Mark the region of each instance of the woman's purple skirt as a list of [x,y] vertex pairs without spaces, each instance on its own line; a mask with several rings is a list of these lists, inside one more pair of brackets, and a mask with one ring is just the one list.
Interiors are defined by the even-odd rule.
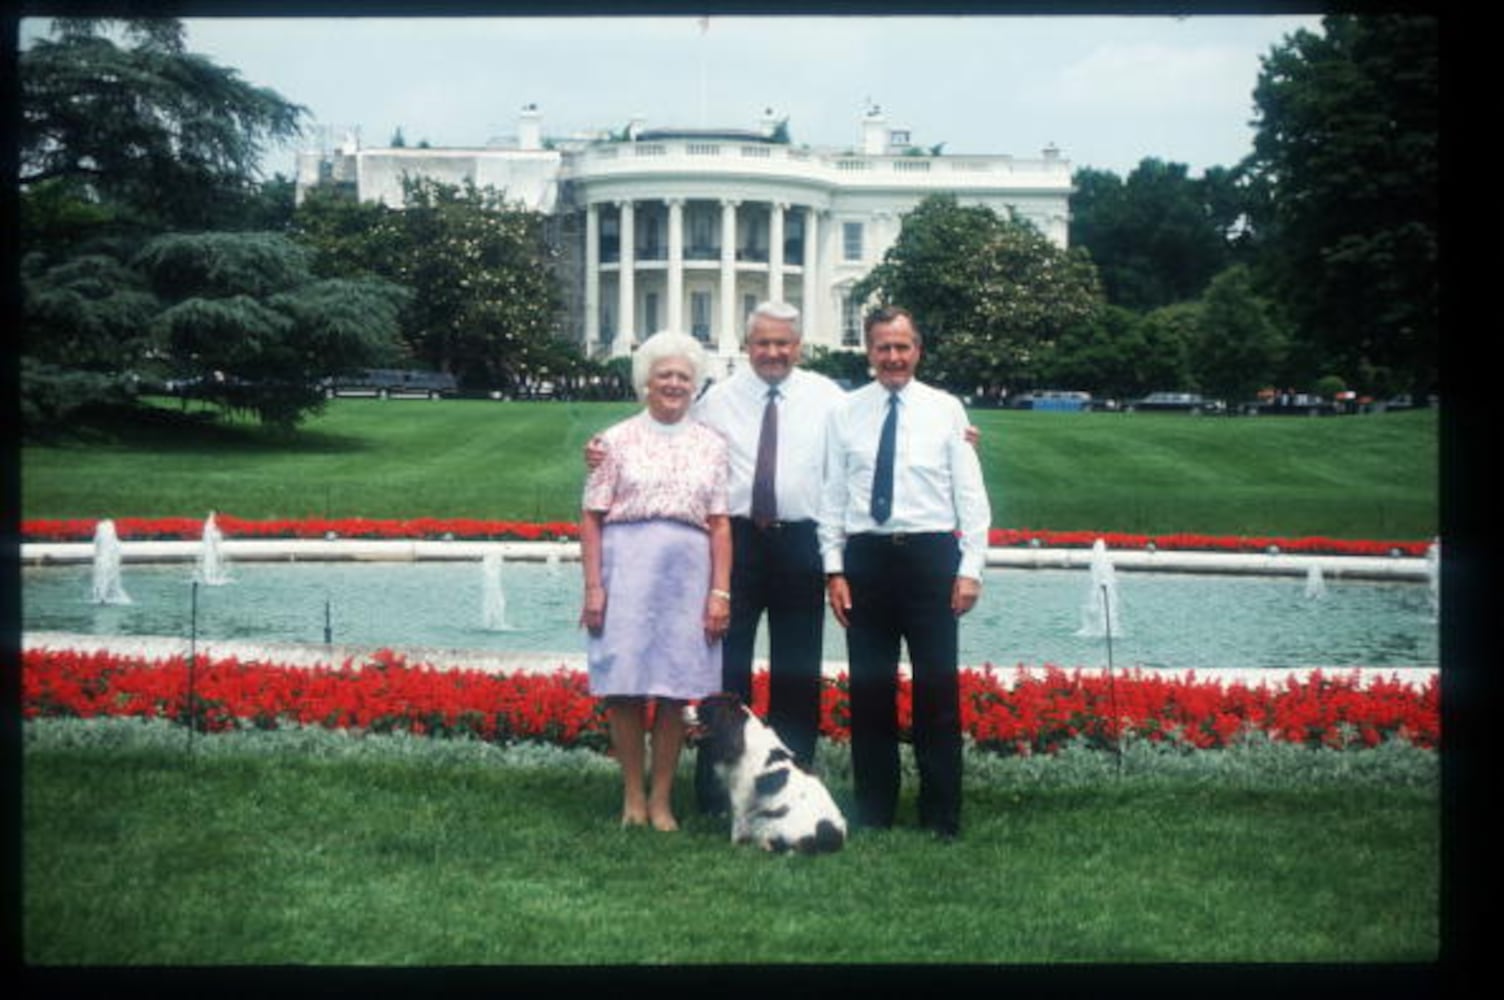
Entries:
[[599,635],[590,635],[587,646],[590,688],[592,696],[623,695],[697,699],[721,690],[721,642],[707,643],[703,616],[710,583],[710,546],[707,532],[685,523],[661,519],[647,521],[605,524],[602,541],[602,581],[607,597],[604,627]]

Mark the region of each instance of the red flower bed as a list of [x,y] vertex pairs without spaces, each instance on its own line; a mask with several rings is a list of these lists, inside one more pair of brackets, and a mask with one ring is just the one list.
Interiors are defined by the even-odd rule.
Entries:
[[[1328,676],[1317,670],[1304,679],[1253,687],[1133,671],[1115,676],[1047,667],[1040,673],[1025,671],[1011,685],[989,668],[961,671],[962,727],[980,747],[1004,754],[1051,753],[1074,739],[1109,748],[1124,734],[1156,741],[1175,739],[1194,748],[1224,748],[1246,731],[1264,732],[1274,739],[1311,746],[1373,746],[1395,735],[1427,749],[1440,746],[1439,684],[1435,676],[1420,690],[1396,680],[1374,679],[1364,686],[1356,675]],[[310,669],[227,659],[195,662],[192,716],[206,731],[309,725],[377,732],[400,730],[437,736],[466,734],[492,741],[533,740],[601,749],[608,743],[603,713],[582,672],[567,670],[545,675],[438,669],[383,651],[364,663]],[[187,660],[182,657],[154,660],[108,653],[30,649],[23,653],[22,704],[24,718],[120,716],[163,718],[186,723],[190,715]],[[848,683],[845,675],[824,684],[821,732],[837,742],[849,739]],[[754,675],[754,710],[766,714],[769,680],[765,670]],[[909,731],[910,687],[902,681],[898,702],[901,731]]]
[[[532,522],[456,518],[371,519],[365,518],[317,518],[254,520],[216,513],[216,523],[225,537],[316,539],[329,537],[371,539],[561,540],[577,538],[577,525],[572,522]],[[1255,536],[1220,536],[1183,533],[1162,535],[1077,531],[1043,531],[995,528],[990,531],[989,544],[995,547],[1089,548],[1100,537],[1109,548],[1121,550],[1148,549],[1259,553],[1274,549],[1286,553],[1375,556],[1395,555],[1423,556],[1430,542],[1418,541],[1337,539],[1321,537],[1295,538]],[[117,534],[122,540],[190,540],[202,537],[202,519],[123,517],[115,520]],[[28,541],[66,542],[91,540],[97,522],[93,519],[33,519],[22,522],[22,538]]]

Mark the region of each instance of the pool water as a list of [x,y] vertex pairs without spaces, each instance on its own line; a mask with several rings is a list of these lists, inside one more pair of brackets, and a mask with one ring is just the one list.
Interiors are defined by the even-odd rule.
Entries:
[[[200,638],[319,643],[325,641],[326,610],[333,642],[516,652],[581,652],[585,635],[577,628],[581,583],[578,563],[506,562],[501,579],[506,606],[501,628],[487,626],[485,576],[480,562],[352,563],[246,563],[233,564],[227,585],[197,587],[197,633]],[[1111,643],[1113,665],[1182,669],[1288,667],[1438,667],[1438,619],[1427,586],[1417,583],[1328,580],[1322,597],[1307,597],[1305,581],[1291,578],[1170,574],[1118,573],[1119,622]],[[960,626],[960,660],[963,665],[1094,667],[1108,663],[1107,639],[1083,634],[1083,604],[1094,596],[1085,570],[988,569],[982,599]],[[128,605],[92,604],[90,566],[23,568],[22,619],[23,630],[187,637],[193,625],[193,567],[186,565],[126,565],[122,576]],[[825,659],[846,659],[840,627],[827,617]]]

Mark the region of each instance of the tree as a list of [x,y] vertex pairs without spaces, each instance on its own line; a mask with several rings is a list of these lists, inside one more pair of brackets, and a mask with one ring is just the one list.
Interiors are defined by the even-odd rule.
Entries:
[[19,234],[24,253],[22,407],[29,431],[98,400],[130,401],[137,385],[172,364],[148,331],[161,305],[131,262],[145,241],[170,228],[253,228],[278,226],[290,213],[292,184],[283,178],[258,185],[258,159],[267,144],[295,136],[304,110],[271,91],[247,85],[232,71],[183,50],[181,22],[170,19],[125,20],[61,19],[53,22],[53,37],[36,41],[19,55],[20,104],[16,134],[19,189]]
[[1162,359],[1144,335],[1144,323],[1138,314],[1118,306],[1106,306],[1096,314],[1069,327],[1037,364],[1037,388],[1086,389],[1097,395],[1122,399],[1139,396],[1164,384],[1159,373]]
[[898,239],[873,270],[852,289],[853,298],[901,305],[913,311],[925,338],[926,367],[932,380],[966,393],[981,385],[1028,384],[1034,362],[1070,326],[1092,315],[1103,304],[1095,269],[1082,250],[1061,250],[1025,221],[1003,218],[987,206],[961,206],[953,195],[931,195],[904,217]]
[[48,267],[46,254],[32,252],[21,264],[23,319],[21,343],[20,393],[23,425],[31,431],[68,418],[91,403],[129,403],[141,379],[152,374],[157,355],[147,327],[161,305],[139,274],[107,254],[84,254]]
[[376,274],[409,288],[414,295],[403,317],[403,336],[412,355],[438,370],[453,373],[466,388],[512,390],[525,380],[569,375],[581,364],[577,348],[558,334],[563,301],[553,269],[556,253],[545,240],[542,215],[506,204],[499,193],[467,182],[462,188],[423,178],[404,181],[405,207],[398,209],[316,193],[305,199],[297,220],[299,236],[319,253],[319,266],[325,274]]
[[1193,359],[1201,388],[1231,404],[1251,400],[1259,389],[1281,381],[1289,344],[1287,335],[1274,318],[1271,306],[1256,293],[1249,268],[1240,265],[1229,269],[1214,279],[1202,301]]
[[255,87],[241,80],[236,72],[183,49],[181,24],[171,20],[122,21],[124,35],[135,43],[124,48],[105,37],[106,23],[90,19],[54,21],[57,39],[40,39],[19,55],[21,109],[17,137],[20,182],[24,189],[53,180],[82,200],[126,205],[144,227],[209,227],[227,202],[238,202],[249,195],[266,145],[296,137],[306,110],[268,89]]
[[1439,65],[1437,20],[1433,17],[1384,15],[1325,17],[1322,35],[1299,31],[1266,57],[1254,92],[1256,136],[1248,170],[1272,195],[1256,221],[1263,244],[1258,275],[1271,296],[1287,306],[1305,349],[1300,352],[1305,377],[1336,372],[1371,392],[1428,391],[1436,387],[1439,334],[1438,211]]
[[1202,387],[1192,361],[1201,336],[1203,307],[1200,302],[1175,303],[1152,311],[1143,317],[1139,330],[1146,343],[1147,355],[1154,363],[1141,374],[1141,387],[1148,391],[1199,391]]
[[1240,188],[1227,170],[1208,171],[1202,179],[1190,179],[1187,166],[1145,157],[1123,182],[1111,172],[1083,168],[1072,178],[1077,191],[1072,198],[1071,245],[1085,248],[1098,267],[1107,301],[1139,312],[1198,297],[1213,275],[1226,266],[1245,210],[1238,196]]
[[228,409],[251,411],[265,424],[287,430],[324,404],[321,378],[390,359],[395,348],[399,312],[406,298],[402,289],[375,279],[315,279],[309,267],[307,250],[279,233],[166,234],[149,242],[135,262],[159,300],[167,305],[151,322],[151,331],[176,376],[197,386],[198,394]]

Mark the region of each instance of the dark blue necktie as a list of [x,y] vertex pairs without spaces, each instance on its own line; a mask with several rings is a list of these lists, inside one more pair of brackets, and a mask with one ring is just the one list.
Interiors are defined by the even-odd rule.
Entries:
[[777,519],[776,488],[777,440],[778,435],[777,402],[779,391],[773,386],[768,392],[760,433],[756,465],[752,487],[751,506],[751,518],[760,527],[766,527]]
[[872,518],[879,524],[884,524],[892,512],[898,398],[896,393],[890,393],[887,413],[882,427],[875,465],[870,510]]

